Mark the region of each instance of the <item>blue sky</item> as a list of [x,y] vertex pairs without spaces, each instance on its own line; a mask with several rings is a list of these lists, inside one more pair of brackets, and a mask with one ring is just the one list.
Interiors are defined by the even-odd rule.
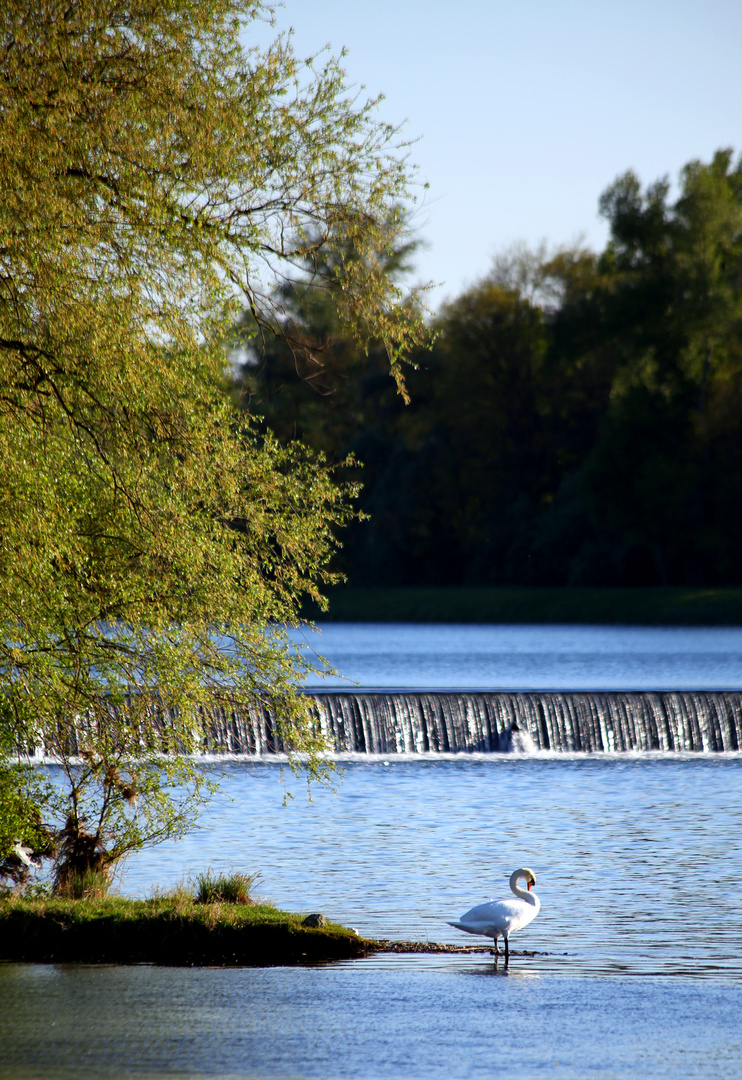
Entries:
[[427,247],[417,255],[417,277],[443,283],[432,294],[433,306],[488,272],[493,256],[515,242],[563,244],[582,236],[592,247],[601,247],[608,235],[596,209],[599,195],[617,175],[631,167],[645,183],[668,173],[672,179],[691,158],[707,159],[722,145],[742,151],[742,2],[738,0],[576,0],[458,0],[372,0],[287,0],[277,11],[277,28],[293,27],[296,52],[304,56],[330,43],[334,52],[347,47],[345,66],[351,82],[386,96],[379,115],[393,122],[407,121],[406,135],[421,138],[411,151],[421,179],[430,184],[416,215],[416,226]]

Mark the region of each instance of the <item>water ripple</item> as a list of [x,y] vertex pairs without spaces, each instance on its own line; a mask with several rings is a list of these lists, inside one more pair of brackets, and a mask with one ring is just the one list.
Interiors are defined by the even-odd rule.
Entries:
[[367,935],[393,939],[474,943],[446,924],[475,903],[508,895],[507,879],[514,866],[534,867],[543,908],[537,920],[513,941],[514,946],[554,954],[535,965],[584,972],[656,974],[741,982],[742,903],[737,886],[742,876],[742,759],[739,755],[490,757],[462,755],[432,760],[369,759],[347,762],[336,795],[318,789],[309,804],[294,781],[295,800],[282,807],[285,789],[277,762],[232,762],[224,765],[222,791],[196,834],[182,842],[143,853],[126,864],[121,886],[129,893],[142,893],[210,865],[261,871],[264,892],[280,906],[295,910],[322,911]]

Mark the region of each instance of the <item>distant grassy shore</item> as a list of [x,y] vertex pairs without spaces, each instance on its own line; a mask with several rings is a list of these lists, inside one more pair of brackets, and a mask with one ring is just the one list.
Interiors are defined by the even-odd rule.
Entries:
[[113,963],[120,964],[145,963],[176,966],[229,965],[258,966],[296,965],[359,957],[371,951],[374,945],[346,928],[330,923],[320,927],[304,927],[302,916],[286,913],[266,904],[198,903],[181,896],[167,896],[148,900],[135,900],[118,897],[90,900],[77,900],[8,898],[0,900],[0,961]]
[[418,622],[425,623],[586,624],[700,626],[742,626],[742,589],[661,587],[631,588],[475,588],[471,587],[378,589],[339,587],[330,592],[330,606],[327,614],[310,607],[303,614],[317,621],[344,622]]

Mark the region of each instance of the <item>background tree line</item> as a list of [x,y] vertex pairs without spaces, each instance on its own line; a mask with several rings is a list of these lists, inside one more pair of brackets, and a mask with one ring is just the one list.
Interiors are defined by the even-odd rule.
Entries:
[[[409,405],[396,393],[385,349],[376,342],[366,351],[340,329],[322,282],[341,289],[342,278],[331,264],[314,262],[306,279],[282,286],[277,301],[287,333],[244,355],[235,389],[244,407],[287,443],[299,439],[339,462],[350,452],[362,463],[360,508],[371,516],[346,530],[338,563],[354,585],[742,585],[742,565],[736,555],[742,519],[742,164],[723,149],[708,163],[693,161],[683,169],[675,199],[665,178],[644,189],[631,171],[618,178],[600,199],[600,209],[610,225],[610,239],[600,255],[580,247],[554,251],[516,249],[497,259],[489,276],[445,306],[433,324],[437,337],[433,350],[412,353],[417,367],[408,375]],[[414,249],[399,247],[387,254],[387,271],[394,276],[410,262]],[[243,317],[235,339],[251,329],[251,319]]]

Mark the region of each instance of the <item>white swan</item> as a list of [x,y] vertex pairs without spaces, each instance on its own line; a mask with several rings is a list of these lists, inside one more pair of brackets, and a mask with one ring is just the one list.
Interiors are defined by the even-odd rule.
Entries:
[[[521,868],[514,871],[510,878],[510,887],[516,898],[481,904],[472,908],[464,914],[458,922],[449,922],[452,926],[469,933],[493,938],[496,958],[498,954],[498,937],[502,935],[505,945],[505,963],[509,962],[509,936],[512,932],[522,929],[534,920],[540,909],[540,901],[536,894],[529,891],[536,882],[535,873],[530,868]],[[527,890],[517,886],[520,878],[526,880]]]

